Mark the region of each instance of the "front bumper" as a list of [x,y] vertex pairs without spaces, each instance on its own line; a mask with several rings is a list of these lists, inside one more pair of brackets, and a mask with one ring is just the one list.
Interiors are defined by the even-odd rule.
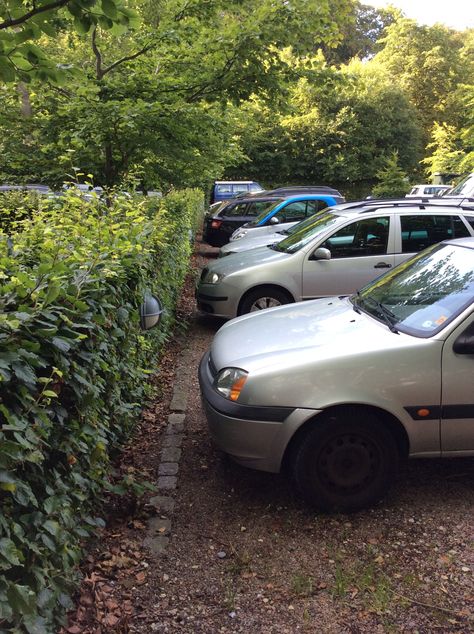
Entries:
[[259,470],[271,472],[279,472],[287,445],[295,432],[303,423],[318,412],[313,410],[290,407],[255,406],[238,404],[220,395],[213,387],[214,371],[209,361],[209,353],[205,353],[199,368],[199,378],[202,398],[211,437],[216,445],[241,465]]
[[198,308],[202,311],[217,317],[232,318],[237,317],[238,301],[238,292],[234,290],[223,283],[215,284],[217,285],[199,283],[197,287],[195,296]]

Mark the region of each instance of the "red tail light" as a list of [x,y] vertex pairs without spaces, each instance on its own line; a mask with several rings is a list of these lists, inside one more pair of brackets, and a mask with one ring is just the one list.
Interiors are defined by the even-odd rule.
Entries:
[[221,226],[222,222],[221,220],[212,220],[211,225],[212,228],[217,229]]

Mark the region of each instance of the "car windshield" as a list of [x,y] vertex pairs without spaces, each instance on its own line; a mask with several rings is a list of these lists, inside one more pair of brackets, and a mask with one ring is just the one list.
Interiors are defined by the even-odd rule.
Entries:
[[260,202],[256,201],[251,204],[256,205],[261,205],[258,209],[258,215],[249,222],[248,225],[250,227],[254,227],[258,226],[261,222],[271,211],[274,208],[278,205],[280,205],[283,199],[276,200],[274,199],[270,201]]
[[470,174],[462,180],[450,191],[450,195],[467,195],[469,191],[474,185],[474,175]]
[[273,249],[287,253],[294,253],[302,248],[316,237],[326,232],[327,230],[346,219],[330,212],[326,212],[312,216],[294,226],[293,230],[289,236],[273,246]]
[[474,250],[449,243],[434,245],[398,266],[394,270],[371,283],[350,298],[356,310],[361,309],[387,324],[392,330],[403,332],[418,337],[429,337],[439,332],[474,301]]

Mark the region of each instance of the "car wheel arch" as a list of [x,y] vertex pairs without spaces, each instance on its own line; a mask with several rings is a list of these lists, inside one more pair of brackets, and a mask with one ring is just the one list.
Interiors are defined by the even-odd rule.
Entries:
[[279,293],[283,293],[287,298],[289,303],[294,303],[295,299],[292,293],[288,289],[283,286],[276,284],[271,283],[267,284],[263,283],[264,284],[259,284],[248,289],[243,293],[239,301],[237,312],[238,317],[239,316],[245,313],[242,312],[242,308],[247,298],[252,294],[258,291],[264,292],[268,292],[275,291]]
[[405,459],[408,457],[410,444],[408,434],[404,425],[398,418],[388,411],[373,405],[363,404],[343,404],[329,407],[323,410],[313,417],[309,418],[305,423],[298,428],[289,440],[284,452],[281,464],[281,470],[287,471],[294,449],[311,426],[325,421],[332,416],[349,416],[357,412],[359,415],[365,412],[375,415],[394,437],[398,451],[400,459]]

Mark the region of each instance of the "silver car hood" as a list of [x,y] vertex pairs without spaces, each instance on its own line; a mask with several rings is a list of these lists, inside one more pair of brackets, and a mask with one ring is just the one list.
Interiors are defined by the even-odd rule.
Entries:
[[250,232],[242,238],[228,243],[221,248],[221,252],[228,254],[249,250],[275,243],[280,241],[287,237],[287,235],[281,232],[261,233],[254,236]]
[[217,370],[231,366],[254,372],[271,367],[274,372],[280,367],[286,370],[290,367],[298,367],[306,363],[314,365],[329,359],[333,362],[359,355],[381,351],[388,354],[391,348],[400,348],[402,338],[407,346],[415,345],[422,340],[407,335],[394,333],[384,324],[364,313],[357,313],[347,298],[332,297],[287,305],[242,316],[227,322],[216,334],[211,349],[212,360]]
[[255,266],[272,261],[282,260],[291,257],[289,254],[275,251],[266,246],[263,246],[252,250],[239,253],[232,254],[226,257],[218,259],[209,265],[209,269],[219,274],[226,275],[236,272],[244,268]]

